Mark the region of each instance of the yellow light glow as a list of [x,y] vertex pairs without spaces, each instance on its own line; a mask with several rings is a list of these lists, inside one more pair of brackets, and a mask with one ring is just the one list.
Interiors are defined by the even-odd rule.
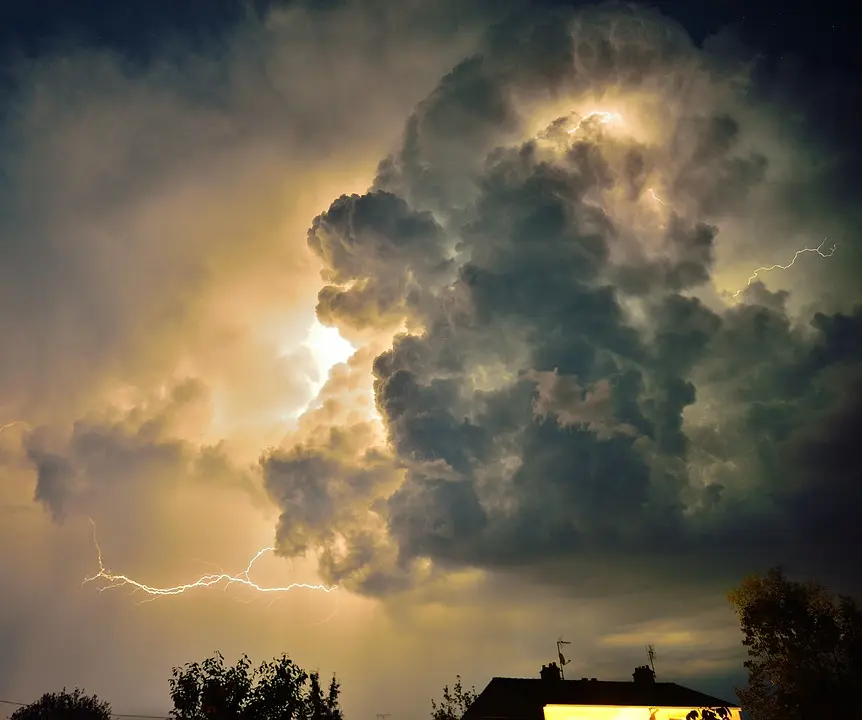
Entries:
[[349,342],[342,337],[336,328],[323,326],[315,319],[303,343],[312,353],[318,373],[318,391],[326,381],[332,368],[336,365],[345,362],[356,352],[356,348]]
[[597,118],[600,124],[606,124],[617,121],[617,122],[621,122],[622,118],[619,113],[606,111],[597,111],[599,110],[589,112],[581,118],[573,128],[569,130],[569,134],[574,134],[578,132],[582,124],[594,118]]
[[[683,720],[690,711],[701,708],[655,707],[594,706],[568,705],[549,705],[544,707],[544,720]],[[740,720],[740,710],[735,708],[729,708],[731,720]]]

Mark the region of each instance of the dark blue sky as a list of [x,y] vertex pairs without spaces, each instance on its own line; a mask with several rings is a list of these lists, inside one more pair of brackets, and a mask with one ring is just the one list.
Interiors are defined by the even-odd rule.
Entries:
[[[697,42],[725,26],[735,26],[747,47],[765,56],[761,71],[776,74],[775,85],[798,100],[806,94],[809,110],[818,114],[818,130],[853,148],[853,156],[860,149],[854,122],[848,118],[860,106],[860,85],[856,80],[862,72],[862,55],[858,48],[857,33],[862,12],[859,6],[839,0],[827,0],[785,8],[769,0],[702,0],[658,0],[644,4],[659,8],[682,23]],[[261,13],[270,5],[291,0],[112,0],[36,0],[32,2],[4,2],[0,8],[0,48],[5,59],[22,53],[31,56],[68,44],[111,48],[133,62],[146,62],[153,52],[168,43],[175,47],[199,48],[213,43],[245,13]],[[315,6],[336,4],[340,0],[293,0]],[[538,4],[573,5],[569,0],[538,0]]]
[[[5,2],[0,9],[0,40],[5,48],[15,47],[34,53],[59,39],[75,37],[87,43],[112,47],[130,54],[144,54],[167,36],[178,35],[190,41],[207,39],[227,27],[245,12],[264,9],[278,0],[127,0],[121,3],[110,0],[37,0],[33,2]],[[739,25],[745,39],[760,50],[774,56],[792,54],[804,58],[806,63],[822,68],[837,69],[849,75],[860,68],[860,58],[856,38],[857,23],[862,12],[851,3],[828,0],[784,10],[768,0],[707,0],[695,3],[682,0],[659,0],[650,4],[679,19],[697,40],[725,25]],[[313,5],[333,4],[334,0],[308,0]],[[539,0],[545,4],[574,4],[557,0]]]
[[211,37],[235,21],[248,6],[261,6],[263,3],[242,3],[231,0],[181,0],[174,2],[167,0],[131,0],[119,3],[108,0],[82,0],[72,3],[61,0],[39,0],[31,3],[4,3],[0,15],[0,35],[5,48],[38,54],[59,41],[70,40],[105,47],[111,47],[133,56],[144,54],[170,35],[179,35],[188,41]]

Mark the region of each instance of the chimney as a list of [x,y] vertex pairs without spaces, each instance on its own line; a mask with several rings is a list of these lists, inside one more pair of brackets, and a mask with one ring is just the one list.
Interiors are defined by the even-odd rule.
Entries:
[[550,665],[542,667],[540,674],[541,680],[554,681],[561,681],[561,670],[553,661]]
[[638,666],[633,673],[634,682],[640,684],[655,684],[655,674],[649,666],[645,665],[643,666]]

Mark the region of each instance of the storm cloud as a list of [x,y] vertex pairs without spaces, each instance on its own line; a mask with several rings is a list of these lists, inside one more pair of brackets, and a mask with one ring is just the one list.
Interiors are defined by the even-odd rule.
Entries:
[[[336,327],[406,328],[373,363],[375,403],[385,427],[391,462],[404,468],[402,483],[374,501],[403,568],[419,561],[481,568],[526,567],[552,559],[606,558],[609,566],[641,563],[666,577],[710,563],[720,582],[731,582],[744,555],[752,566],[782,561],[809,571],[828,566],[846,582],[859,580],[855,568],[835,559],[859,538],[849,518],[859,506],[857,472],[812,460],[829,454],[829,429],[859,414],[851,387],[862,368],[859,296],[847,296],[841,313],[790,313],[787,292],[769,292],[758,279],[737,296],[716,280],[724,226],[740,215],[775,207],[784,176],[770,167],[776,146],[762,128],[778,118],[752,94],[745,64],[693,45],[681,29],[657,14],[609,4],[566,14],[503,22],[488,33],[482,51],[458,64],[407,120],[401,148],[381,162],[377,179],[366,194],[340,197],[312,223],[307,244],[325,265],[317,315]],[[369,477],[328,464],[318,474],[316,496],[337,504],[335,488],[345,483],[364,487]],[[294,497],[282,503],[282,524],[311,510]],[[304,464],[325,462],[326,452],[301,449]],[[331,579],[350,583],[349,571]],[[356,493],[343,501],[355,508]]]
[[[736,627],[722,595],[742,574],[776,563],[852,590],[862,583],[846,548],[859,546],[862,317],[858,202],[835,169],[839,149],[820,139],[821,114],[800,121],[792,100],[761,81],[758,62],[725,31],[696,45],[683,28],[661,14],[614,3],[566,11],[523,0],[351,2],[268,4],[225,28],[218,41],[187,46],[173,37],[132,63],[120,51],[87,44],[44,47],[11,66],[0,130],[0,501],[3,577],[12,579],[0,605],[0,692],[15,701],[74,684],[110,699],[118,712],[164,716],[170,667],[219,650],[263,658],[289,650],[299,663],[343,676],[346,714],[416,715],[456,671],[479,688],[493,674],[533,676],[561,631],[580,639],[572,674],[626,678],[644,643],[657,643],[667,677],[728,673],[741,659]],[[142,593],[89,578],[103,566],[153,587],[173,587],[214,571],[238,572],[270,544],[251,572],[261,585],[339,585],[338,591],[256,594],[240,583],[137,605]],[[785,272],[797,249],[838,246],[832,258],[806,252]]]

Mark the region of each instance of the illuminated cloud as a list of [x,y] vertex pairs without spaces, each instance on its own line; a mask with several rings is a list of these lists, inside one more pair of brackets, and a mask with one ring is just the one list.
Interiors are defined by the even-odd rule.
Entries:
[[[763,129],[781,119],[747,93],[747,68],[695,47],[679,27],[647,11],[607,6],[493,28],[480,52],[458,64],[416,109],[406,124],[402,147],[383,161],[368,194],[338,197],[313,223],[308,242],[325,264],[318,314],[341,327],[407,325],[373,364],[375,397],[395,459],[405,467],[404,479],[380,510],[402,562],[424,559],[446,566],[494,568],[595,554],[623,567],[637,561],[667,579],[712,562],[715,582],[729,583],[745,564],[794,563],[810,571],[830,560],[846,582],[855,572],[835,559],[849,539],[840,504],[830,505],[835,522],[815,547],[790,529],[810,522],[801,498],[812,492],[848,491],[839,477],[824,478],[789,458],[812,451],[809,432],[848,410],[844,384],[852,379],[859,313],[849,295],[839,314],[791,315],[785,301],[755,283],[739,305],[723,300],[730,288],[720,283],[723,229],[729,218],[775,206],[785,179],[779,148]],[[335,488],[358,472],[329,466],[317,480]],[[304,513],[300,499],[281,503],[283,524]],[[497,381],[479,388],[475,379],[491,366]],[[734,253],[740,240],[731,236],[726,249]]]
[[[582,650],[572,672],[625,678],[644,639],[667,643],[667,673],[723,671],[739,644],[714,606],[741,573],[776,562],[860,584],[845,548],[858,545],[860,346],[858,223],[835,201],[837,182],[757,85],[755,71],[714,38],[698,49],[681,27],[660,15],[616,4],[546,13],[529,2],[453,3],[336,4],[323,11],[278,8],[234,27],[215,53],[159,52],[155,63],[133,68],[112,53],[79,47],[19,63],[2,131],[0,218],[0,510],[3,547],[0,572],[20,580],[0,604],[0,690],[13,699],[76,683],[110,697],[117,710],[162,714],[170,666],[220,649],[262,657],[290,649],[300,662],[344,675],[350,714],[412,713],[458,671],[479,686],[492,674],[535,674],[562,628],[577,634]],[[108,567],[158,587],[173,587],[218,567],[241,569],[261,546],[277,545],[253,567],[265,585],[338,584],[338,593],[284,594],[272,608],[248,604],[239,586],[138,606],[123,592],[101,593],[80,581],[98,571],[86,515],[95,518]],[[841,255],[747,278],[828,236]]]
[[[395,7],[373,17],[349,4],[320,13],[305,7],[272,7],[262,18],[249,14],[214,44],[194,50],[172,37],[154,50],[152,62],[139,62],[85,42],[60,44],[10,64],[3,92],[0,167],[0,414],[0,431],[0,515],[3,519],[0,572],[22,580],[0,603],[0,691],[14,699],[77,683],[113,700],[115,709],[163,713],[170,666],[212,652],[213,628],[219,628],[218,645],[227,652],[274,653],[287,636],[300,655],[318,644],[319,624],[335,610],[328,600],[307,601],[291,592],[276,607],[303,622],[275,622],[265,608],[234,603],[242,591],[202,593],[141,612],[125,592],[101,593],[80,581],[98,570],[85,515],[95,518],[111,569],[165,588],[202,575],[201,561],[240,570],[260,547],[272,544],[275,517],[257,458],[290,433],[294,443],[313,418],[372,418],[369,362],[361,374],[364,385],[352,394],[315,397],[331,365],[346,359],[348,349],[314,319],[320,263],[306,248],[309,221],[337,194],[363,191],[413,106],[472,43],[478,12],[429,10],[417,22]],[[320,582],[313,555],[306,561],[262,557],[254,571],[267,586]],[[345,648],[319,666],[365,676]],[[339,609],[350,621],[369,607],[345,598]],[[86,644],[87,658],[71,653]],[[347,628],[336,618],[333,633]]]

